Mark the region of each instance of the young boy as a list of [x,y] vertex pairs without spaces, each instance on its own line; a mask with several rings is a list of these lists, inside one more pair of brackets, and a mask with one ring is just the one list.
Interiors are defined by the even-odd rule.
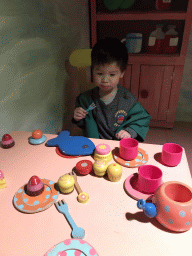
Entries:
[[[123,78],[128,62],[128,54],[126,46],[117,39],[113,38],[105,38],[96,43],[92,50],[91,57],[92,61],[93,79],[96,87],[80,94],[76,99],[74,115],[71,121],[84,130],[86,136],[90,138],[97,138],[115,140],[120,140],[124,138],[133,138],[141,142],[143,142],[148,131],[149,127],[149,123],[151,118],[149,114],[139,103],[131,92],[125,88],[119,85],[119,79]],[[86,111],[93,102],[97,107],[90,111]]]

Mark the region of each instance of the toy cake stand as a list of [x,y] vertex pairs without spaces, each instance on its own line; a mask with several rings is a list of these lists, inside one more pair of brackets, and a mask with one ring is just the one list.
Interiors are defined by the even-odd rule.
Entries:
[[138,180],[138,173],[135,173],[129,176],[128,177],[125,181],[124,186],[127,193],[133,198],[137,200],[142,199],[146,200],[152,197],[155,194],[146,194],[139,191],[137,182]]
[[127,167],[131,167],[131,168],[140,166],[146,164],[148,160],[148,155],[146,151],[140,148],[138,148],[138,154],[136,158],[132,160],[128,161],[130,160],[125,160],[120,157],[119,152],[119,148],[115,148],[114,152],[113,150],[114,159],[116,162],[123,166]]
[[80,239],[69,239],[52,247],[44,256],[72,256],[76,255],[81,256],[98,256],[98,255],[94,248],[89,244],[85,241]]
[[16,193],[13,200],[14,205],[16,208],[18,210],[25,213],[36,213],[45,210],[51,206],[55,202],[58,197],[59,193],[55,188],[55,183],[52,181],[45,179],[41,179],[44,184],[44,190],[40,195],[36,196],[30,196],[26,194],[26,190],[27,184],[23,185]]

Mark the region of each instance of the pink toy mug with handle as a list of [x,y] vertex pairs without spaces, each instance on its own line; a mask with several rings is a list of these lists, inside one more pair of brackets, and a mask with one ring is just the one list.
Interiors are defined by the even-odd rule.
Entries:
[[157,167],[152,165],[142,165],[144,166],[140,166],[138,170],[139,175],[138,176],[138,190],[143,193],[148,194],[154,194],[155,192],[162,183],[162,176],[163,174],[160,168]]
[[172,167],[177,166],[180,162],[182,157],[183,149],[180,145],[173,143],[166,143],[165,145],[164,143],[162,150],[162,154],[161,159],[163,163],[167,165]]
[[130,138],[125,138],[121,140],[120,141],[120,149],[119,151],[120,157],[124,159],[125,160],[132,160],[136,158],[138,153],[138,144],[139,144],[137,140]]

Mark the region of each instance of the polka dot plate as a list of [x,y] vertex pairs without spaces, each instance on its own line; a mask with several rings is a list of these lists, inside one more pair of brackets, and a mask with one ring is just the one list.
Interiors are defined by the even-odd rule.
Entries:
[[18,210],[25,213],[36,213],[45,210],[51,206],[55,202],[58,197],[59,193],[55,188],[55,183],[52,181],[45,179],[41,179],[44,184],[44,190],[40,195],[36,196],[30,196],[26,194],[26,190],[27,184],[23,185],[16,193],[13,200],[14,205],[16,208]]
[[114,153],[113,151],[114,160],[118,163],[123,166],[132,168],[135,167],[141,166],[147,163],[148,159],[148,155],[146,151],[140,148],[138,148],[138,154],[136,158],[130,161],[122,159],[119,154],[119,148],[115,148]]
[[98,256],[97,252],[95,250],[90,244],[83,240],[79,239],[68,239],[56,245],[51,248],[44,256]]

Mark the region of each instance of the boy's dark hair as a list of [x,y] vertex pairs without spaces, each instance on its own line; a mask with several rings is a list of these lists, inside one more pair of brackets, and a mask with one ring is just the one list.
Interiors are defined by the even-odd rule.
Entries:
[[115,38],[106,37],[105,39],[102,39],[97,42],[94,46],[91,53],[92,67],[93,68],[98,65],[102,65],[111,63],[112,62],[116,62],[123,73],[126,69],[128,61],[128,52],[126,47],[119,39]]

